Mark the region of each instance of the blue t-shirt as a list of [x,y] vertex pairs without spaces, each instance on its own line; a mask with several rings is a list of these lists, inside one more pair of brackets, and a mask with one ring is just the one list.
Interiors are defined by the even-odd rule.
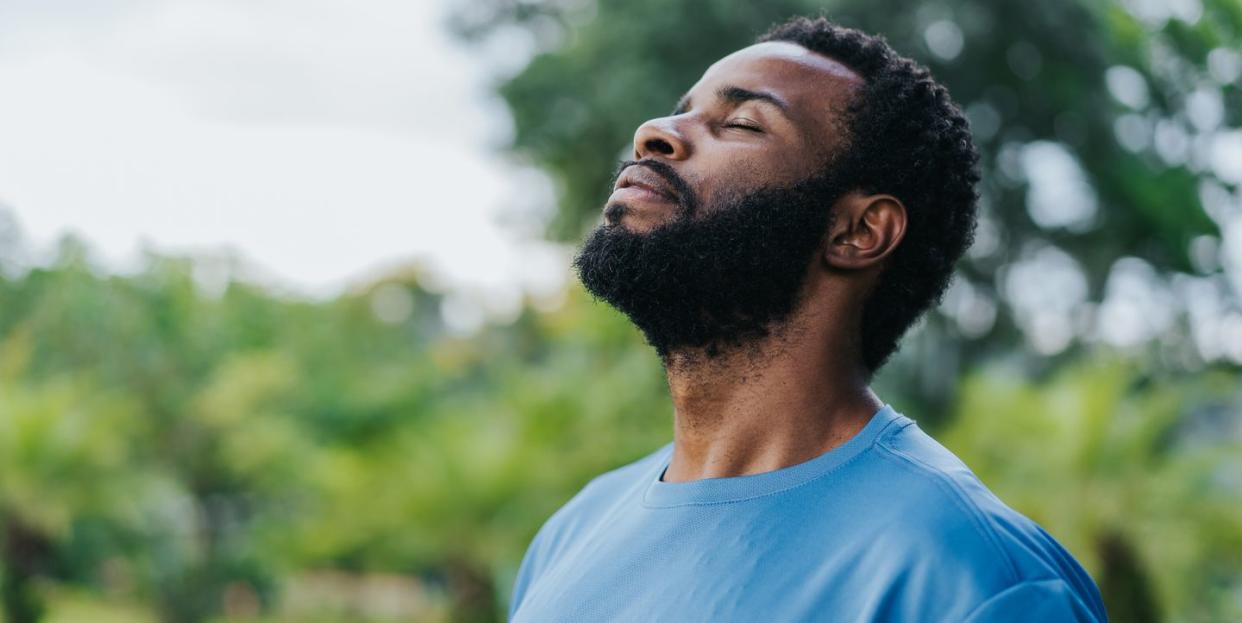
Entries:
[[885,404],[852,439],[809,461],[762,474],[674,483],[661,480],[673,453],[671,443],[642,459],[595,478],[545,523],[533,540],[518,571],[509,618],[516,623],[597,622],[793,622],[797,621],[990,622],[1106,622],[1106,615],[1097,586],[1071,555],[1041,527],[999,501],[955,455],[927,435],[911,420]]

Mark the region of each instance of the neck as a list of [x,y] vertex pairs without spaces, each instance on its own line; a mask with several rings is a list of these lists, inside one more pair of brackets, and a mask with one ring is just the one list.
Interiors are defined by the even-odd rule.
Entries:
[[757,474],[801,463],[839,446],[859,432],[883,404],[867,385],[867,376],[857,360],[856,334],[839,331],[839,324],[795,317],[780,331],[756,343],[710,357],[698,351],[675,351],[664,362],[674,408],[674,453],[663,480],[673,482]]

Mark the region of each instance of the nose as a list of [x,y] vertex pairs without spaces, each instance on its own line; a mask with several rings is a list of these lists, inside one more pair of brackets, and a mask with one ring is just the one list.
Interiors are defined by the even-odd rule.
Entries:
[[649,157],[658,156],[665,159],[682,160],[686,159],[691,154],[691,144],[685,135],[677,128],[677,117],[662,117],[649,120],[640,125],[635,134],[634,141],[635,160],[641,160]]

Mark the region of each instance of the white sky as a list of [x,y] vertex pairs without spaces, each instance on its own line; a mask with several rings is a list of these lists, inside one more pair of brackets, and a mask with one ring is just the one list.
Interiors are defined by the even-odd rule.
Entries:
[[[550,201],[546,180],[507,165],[494,150],[509,130],[506,114],[487,89],[488,72],[483,56],[458,44],[443,28],[444,1],[341,0],[3,0],[0,13],[0,203],[7,205],[30,241],[44,247],[69,230],[86,239],[108,265],[121,269],[132,263],[142,245],[169,252],[216,253],[230,248],[258,266],[267,279],[312,294],[329,294],[387,267],[414,260],[460,291],[475,293],[503,306],[522,290],[556,291],[566,276],[567,251],[537,242],[533,220],[523,233],[499,223],[499,216]],[[511,62],[530,53],[518,40],[500,53]]]

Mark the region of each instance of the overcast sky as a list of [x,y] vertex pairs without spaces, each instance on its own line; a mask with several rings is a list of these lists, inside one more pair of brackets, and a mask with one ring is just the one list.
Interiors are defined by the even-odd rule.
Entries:
[[[538,243],[530,233],[500,224],[500,216],[548,201],[547,182],[506,165],[493,148],[509,131],[507,115],[485,86],[493,69],[480,54],[457,43],[443,28],[444,1],[370,0],[4,0],[0,5],[0,201],[14,213],[27,238],[45,247],[66,231],[86,239],[109,264],[123,270],[142,245],[172,252],[214,253],[231,248],[264,269],[267,278],[310,293],[327,294],[394,264],[415,259],[461,290],[486,293],[494,300],[512,300],[518,288],[555,289],[566,273],[565,252]],[[521,60],[528,52],[518,39],[496,57]]]

